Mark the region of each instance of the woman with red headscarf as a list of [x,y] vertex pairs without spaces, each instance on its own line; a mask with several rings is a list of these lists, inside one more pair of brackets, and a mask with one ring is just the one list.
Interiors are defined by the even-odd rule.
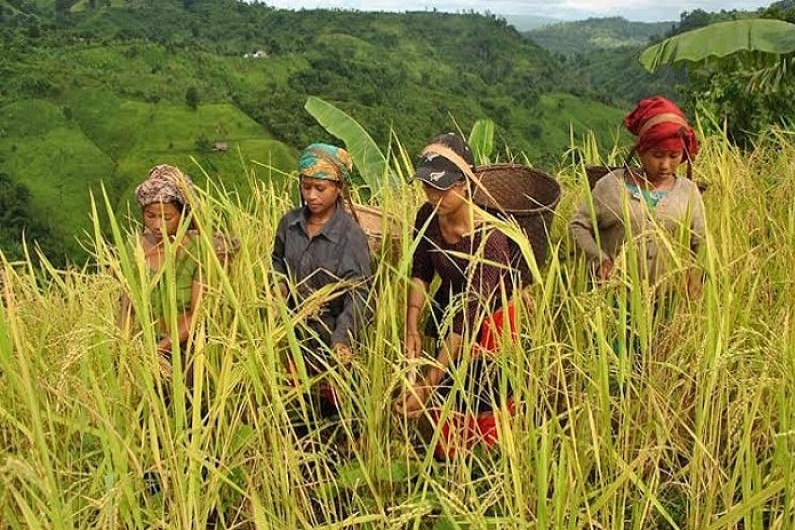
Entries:
[[[605,279],[611,276],[615,262],[626,243],[633,243],[640,259],[641,273],[652,282],[659,280],[664,273],[676,241],[666,240],[663,234],[675,237],[689,245],[691,251],[696,252],[705,232],[704,208],[700,192],[692,180],[678,176],[677,170],[682,163],[687,163],[689,176],[690,166],[698,151],[698,144],[693,130],[680,109],[673,102],[661,97],[653,97],[642,101],[624,120],[625,127],[638,138],[632,153],[638,153],[641,164],[640,170],[633,170],[627,166],[607,174],[597,182],[592,192],[592,201],[586,201],[578,208],[570,225],[570,231],[577,246],[595,266],[598,278]],[[700,286],[700,278],[691,272],[688,276],[688,291],[692,292]]]

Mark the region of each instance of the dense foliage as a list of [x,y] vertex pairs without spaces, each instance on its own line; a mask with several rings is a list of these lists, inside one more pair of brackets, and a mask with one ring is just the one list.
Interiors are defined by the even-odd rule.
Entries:
[[771,126],[790,126],[795,118],[795,85],[790,82],[777,82],[761,90],[757,79],[761,58],[743,55],[727,61],[710,61],[684,66],[662,68],[652,74],[643,69],[637,61],[638,54],[651,43],[714,23],[754,17],[774,18],[795,23],[795,8],[790,0],[753,11],[723,10],[711,13],[701,9],[683,12],[678,22],[656,25],[633,23],[620,19],[601,19],[559,24],[535,30],[526,34],[559,55],[569,68],[577,71],[605,103],[626,107],[641,98],[659,93],[680,102],[691,115],[698,111],[704,119],[704,127],[711,132],[725,129],[729,138],[736,143],[748,147],[758,134]]
[[[706,116],[712,117],[704,125],[711,131],[724,129],[732,141],[749,148],[758,134],[772,126],[788,127],[795,123],[795,85],[789,81],[761,87],[754,83],[756,64],[762,59],[744,53],[729,60],[711,61],[690,65],[688,72],[689,81],[683,91],[683,99],[690,108],[697,108]],[[683,14],[681,23],[674,34],[699,28],[714,23],[754,16],[795,22],[795,6],[790,2],[780,2],[754,13],[733,11],[729,12],[709,13],[699,10]]]
[[497,124],[497,142],[513,147],[512,157],[525,153],[533,163],[554,168],[574,138],[593,128],[607,141],[615,135],[622,111],[600,103],[576,71],[564,69],[552,55],[525,38],[503,20],[491,15],[422,12],[398,14],[343,11],[284,11],[232,0],[137,0],[38,2],[27,0],[0,0],[0,136],[1,170],[30,188],[32,212],[65,240],[68,255],[79,258],[83,251],[71,236],[88,229],[88,187],[96,192],[103,182],[113,203],[124,207],[134,185],[153,163],[172,162],[204,177],[192,160],[196,159],[214,181],[245,196],[249,185],[239,160],[257,160],[268,165],[257,178],[267,178],[292,169],[298,149],[315,140],[332,140],[303,109],[308,96],[318,96],[335,104],[359,121],[380,145],[387,145],[394,130],[410,153],[415,153],[432,135],[459,127],[466,131],[478,118],[492,118]]
[[[30,200],[30,191],[23,183],[14,183],[6,173],[0,173],[0,251],[10,260],[14,261],[26,258],[25,242],[38,241],[41,246],[52,250],[59,249],[59,241],[52,237],[46,225],[36,220],[32,215]],[[28,251],[35,257],[35,249],[29,247]],[[60,254],[56,250],[55,255]]]

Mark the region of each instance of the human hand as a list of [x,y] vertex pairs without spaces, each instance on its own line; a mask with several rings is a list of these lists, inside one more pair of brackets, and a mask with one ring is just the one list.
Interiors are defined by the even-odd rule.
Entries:
[[602,260],[599,265],[597,269],[597,278],[601,281],[605,281],[609,279],[612,275],[614,266],[614,262],[611,258],[607,257]]
[[171,353],[172,345],[170,337],[166,335],[162,335],[158,341],[156,348],[158,353],[162,356],[166,356],[170,357]]
[[422,350],[422,338],[417,331],[407,331],[406,334],[404,344],[404,349],[407,359],[412,360],[420,357]]
[[170,380],[173,375],[173,368],[171,360],[171,342],[169,337],[165,336],[158,341],[157,345],[158,361],[158,365],[161,376],[166,380]]
[[701,274],[695,269],[690,268],[686,275],[686,283],[685,287],[687,296],[690,298],[697,298],[701,295],[703,288],[703,283]]
[[423,380],[409,388],[403,393],[395,407],[396,412],[409,418],[417,418],[425,409],[425,403],[428,397],[430,389]]
[[348,345],[341,343],[335,343],[333,347],[338,363],[342,366],[347,366],[351,365],[354,359],[353,353],[351,349]]

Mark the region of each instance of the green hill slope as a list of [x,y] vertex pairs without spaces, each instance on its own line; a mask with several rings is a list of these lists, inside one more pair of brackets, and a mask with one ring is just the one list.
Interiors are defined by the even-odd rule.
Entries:
[[[102,182],[121,209],[147,168],[156,163],[175,163],[202,179],[195,159],[213,180],[245,193],[245,165],[252,160],[268,162],[280,170],[292,170],[298,150],[312,141],[332,140],[302,108],[308,96],[324,97],[352,115],[386,148],[393,132],[411,152],[417,152],[427,140],[442,130],[467,129],[478,119],[488,117],[496,121],[498,139],[515,154],[524,153],[536,164],[554,166],[568,147],[571,127],[578,136],[588,130],[613,131],[624,110],[594,103],[596,95],[576,72],[566,71],[552,55],[525,38],[503,20],[491,16],[432,13],[365,13],[345,11],[282,11],[231,0],[76,2],[60,12],[28,1],[0,0],[0,35],[5,53],[0,58],[0,170],[30,190],[32,210],[56,233],[68,240],[69,256],[80,257],[80,249],[70,238],[89,225],[86,213],[89,189],[97,191]],[[228,144],[227,152],[212,151],[216,142]],[[604,134],[605,143],[612,143],[612,134]],[[260,50],[262,58],[245,57]]]

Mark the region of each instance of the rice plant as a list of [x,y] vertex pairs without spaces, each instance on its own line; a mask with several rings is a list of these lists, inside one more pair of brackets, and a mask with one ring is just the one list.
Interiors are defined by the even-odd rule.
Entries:
[[[270,254],[276,223],[296,197],[294,179],[279,187],[261,164],[243,168],[253,191],[246,203],[222,189],[205,189],[194,217],[207,244],[203,270],[206,290],[192,348],[196,383],[189,388],[179,373],[185,352],[175,354],[175,376],[167,381],[158,370],[142,260],[124,249],[133,227],[100,196],[94,201],[94,233],[83,242],[95,256],[91,267],[57,270],[42,258],[2,264],[0,327],[0,521],[5,528],[293,528],[444,529],[451,528],[676,529],[787,529],[795,527],[795,331],[793,327],[795,242],[795,137],[785,131],[762,137],[752,152],[740,152],[718,136],[706,140],[694,176],[707,184],[708,238],[698,262],[706,280],[701,297],[687,298],[682,291],[684,272],[694,261],[671,241],[680,266],[662,280],[672,293],[662,313],[653,301],[659,286],[646,286],[628,264],[608,284],[591,283],[585,266],[571,255],[565,228],[575,205],[587,194],[583,166],[569,161],[557,174],[565,192],[556,214],[549,262],[539,268],[520,305],[520,342],[506,347],[500,358],[518,403],[515,417],[502,421],[500,448],[436,462],[429,449],[435,438],[422,423],[395,415],[392,401],[416,370],[402,356],[403,314],[412,251],[411,228],[422,193],[408,185],[381,193],[381,206],[399,217],[399,252],[374,261],[373,302],[377,309],[351,365],[332,368],[326,377],[339,391],[342,411],[338,422],[313,426],[299,438],[292,424],[310,412],[306,389],[316,382],[304,374],[291,379],[284,364],[302,355],[295,328],[333,292],[320,292],[294,313],[282,304],[272,285]],[[226,268],[210,248],[215,231],[234,235],[242,245]],[[125,291],[135,300],[137,319],[128,333],[117,326],[118,300]],[[390,163],[399,179],[411,174],[411,160],[396,141]],[[532,250],[513,224],[497,221],[530,257]],[[110,227],[99,226],[100,211],[109,215]],[[591,144],[582,149],[591,159],[596,151]]]

